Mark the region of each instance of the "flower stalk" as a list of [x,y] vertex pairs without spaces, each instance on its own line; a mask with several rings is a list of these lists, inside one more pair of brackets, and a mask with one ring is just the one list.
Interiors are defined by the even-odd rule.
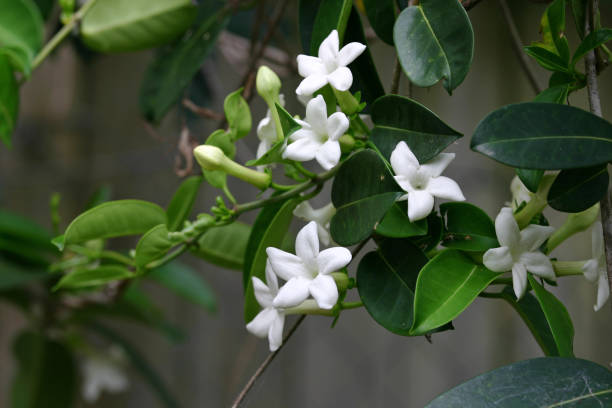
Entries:
[[579,232],[587,230],[597,219],[599,215],[600,207],[599,202],[590,208],[582,212],[569,214],[563,225],[552,234],[548,241],[546,248],[546,252],[547,254],[551,252],[559,245],[571,236]]
[[209,145],[200,145],[194,149],[194,154],[197,161],[204,170],[212,171],[219,170],[249,183],[263,190],[269,187],[271,183],[271,178],[270,174],[253,170],[239,164],[225,156],[222,150],[215,146]]
[[534,195],[533,193],[531,200],[518,212],[514,216],[518,224],[519,228],[523,229],[528,225],[533,217],[541,213],[547,205],[547,199],[548,193],[556,177],[556,174],[545,174],[542,178],[538,189]]

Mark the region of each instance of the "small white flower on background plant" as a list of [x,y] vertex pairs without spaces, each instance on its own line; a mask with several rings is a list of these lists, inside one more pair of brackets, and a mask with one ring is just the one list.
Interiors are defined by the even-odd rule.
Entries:
[[326,104],[323,96],[319,95],[307,103],[305,120],[296,120],[301,127],[289,137],[293,142],[286,147],[283,153],[283,158],[287,158],[298,161],[308,161],[314,159],[325,169],[329,170],[338,164],[341,154],[339,139],[348,129],[349,125],[349,121],[346,115],[341,112],[337,112],[328,117]]
[[321,243],[326,246],[330,246],[331,238],[329,230],[331,219],[336,212],[335,208],[331,202],[327,205],[318,209],[313,208],[307,200],[301,203],[294,209],[293,214],[297,217],[303,220],[316,222],[318,237]]
[[299,305],[311,295],[321,309],[332,309],[338,299],[338,291],[335,281],[330,274],[346,266],[351,261],[352,255],[348,249],[341,247],[332,247],[319,252],[319,242],[317,232],[317,224],[313,220],[298,232],[295,244],[296,255],[288,253],[276,248],[270,247],[266,249],[269,261],[275,273],[287,282],[279,291],[273,302],[274,306],[286,308]]
[[[259,123],[257,127],[257,135],[260,141],[256,154],[257,160],[270,150],[270,149],[278,139],[276,131],[276,127],[274,119],[272,118],[270,110],[268,108],[266,115]],[[284,107],[285,105],[284,95],[280,94],[279,97],[279,104]],[[268,165],[263,165],[261,166],[257,166],[257,171],[263,171]]]
[[418,160],[406,143],[402,141],[397,144],[390,157],[391,165],[396,175],[394,178],[400,187],[408,193],[401,196],[397,201],[408,200],[408,216],[411,222],[426,218],[434,208],[434,196],[455,201],[464,201],[465,197],[457,183],[451,179],[440,175],[454,158],[455,153],[442,153],[423,165],[419,164]]
[[127,389],[129,385],[129,381],[126,375],[122,369],[121,362],[124,358],[122,350],[117,348],[111,348],[108,356],[102,355],[89,356],[85,358],[81,366],[83,378],[82,383],[82,396],[85,401],[89,403],[95,402],[103,391],[111,393],[118,393]]
[[601,222],[599,222],[594,223],[592,231],[592,254],[593,258],[587,261],[582,268],[585,278],[593,283],[597,282],[598,291],[597,292],[597,300],[593,310],[597,311],[603,306],[609,297],[610,293],[609,285],[606,268],[606,264],[603,237],[603,230]]
[[342,91],[348,90],[352,84],[353,78],[351,71],[347,66],[359,56],[365,50],[366,46],[357,42],[352,42],[339,49],[339,38],[337,30],[333,30],[321,44],[318,51],[318,57],[310,56],[301,54],[297,56],[298,70],[299,74],[304,78],[296,90],[297,95],[312,95],[319,89],[328,83],[337,90]]
[[489,269],[496,272],[512,271],[513,289],[518,300],[525,294],[527,282],[527,271],[535,275],[553,280],[556,278],[552,265],[548,257],[537,249],[539,248],[554,231],[552,227],[531,224],[521,231],[513,215],[511,208],[503,207],[495,220],[496,235],[501,247],[487,250],[483,257],[483,263]]
[[265,270],[267,285],[256,277],[252,277],[252,281],[254,290],[254,294],[262,309],[251,322],[246,325],[247,330],[256,336],[262,338],[268,337],[270,351],[276,351],[282,343],[282,336],[285,318],[284,310],[274,307],[273,300],[277,295],[279,290],[277,278],[268,260]]
[[522,182],[518,176],[515,176],[511,183],[510,188],[512,195],[512,201],[511,206],[513,210],[519,207],[523,202],[528,203],[531,199],[531,194],[532,194]]

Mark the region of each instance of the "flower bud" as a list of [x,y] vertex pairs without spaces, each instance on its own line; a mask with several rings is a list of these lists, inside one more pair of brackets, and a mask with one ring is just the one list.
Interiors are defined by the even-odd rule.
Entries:
[[577,233],[587,230],[599,217],[600,205],[597,203],[588,209],[578,213],[572,213],[568,215],[564,224],[553,233],[549,239],[547,245],[547,252],[551,251],[568,238]]
[[200,145],[194,149],[194,155],[197,161],[204,170],[212,171],[221,169],[224,162],[227,158],[221,149],[215,146],[209,145]]
[[266,66],[261,66],[257,72],[256,81],[256,87],[259,94],[266,102],[269,106],[274,104],[278,101],[281,84],[280,78],[271,69]]

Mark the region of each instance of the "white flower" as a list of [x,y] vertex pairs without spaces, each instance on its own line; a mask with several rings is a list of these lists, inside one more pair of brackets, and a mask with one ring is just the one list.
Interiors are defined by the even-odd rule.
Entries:
[[[275,121],[271,116],[270,110],[268,108],[266,115],[259,123],[257,127],[257,135],[260,141],[256,154],[256,158],[258,159],[268,152],[278,139],[277,137]],[[279,105],[284,107],[285,105],[284,95],[280,94],[279,97]],[[256,167],[258,171],[264,171],[265,168],[271,165],[264,165]]]
[[312,221],[297,233],[295,246],[296,255],[269,246],[266,250],[269,260],[275,273],[288,282],[279,291],[273,302],[275,307],[292,307],[302,303],[311,294],[321,309],[332,309],[338,299],[338,291],[335,281],[330,274],[346,266],[352,258],[351,253],[348,249],[341,247],[329,248],[319,252],[319,243],[317,235],[317,224]]
[[593,258],[587,261],[582,268],[585,278],[591,282],[597,282],[598,291],[597,292],[597,301],[594,306],[594,310],[597,311],[603,306],[609,297],[610,293],[609,285],[606,268],[606,262],[604,254],[603,229],[601,222],[597,221],[594,225],[592,231],[592,254]]
[[348,90],[352,84],[353,78],[351,71],[347,66],[354,60],[365,50],[366,46],[357,42],[352,42],[339,49],[339,38],[337,30],[333,30],[321,44],[318,51],[318,57],[303,55],[301,54],[297,57],[298,69],[299,74],[304,78],[296,90],[296,94],[301,95],[311,95],[319,89],[328,83],[337,90],[342,91]]
[[434,205],[434,196],[455,201],[464,201],[465,199],[458,184],[451,179],[440,175],[448,165],[455,157],[455,153],[441,153],[425,164],[420,165],[416,157],[406,143],[402,141],[397,144],[390,157],[391,165],[396,175],[394,179],[407,194],[400,197],[397,201],[408,200],[408,216],[411,222],[426,218],[431,212]]
[[519,207],[523,202],[528,203],[531,199],[532,194],[522,182],[518,176],[515,176],[511,183],[510,188],[512,195],[512,201],[511,205],[513,210]]
[[521,298],[526,290],[527,280],[527,270],[535,275],[554,280],[556,276],[549,258],[537,250],[553,232],[554,228],[548,226],[530,225],[520,231],[510,207],[503,207],[497,217],[495,221],[495,228],[498,241],[503,246],[486,251],[483,257],[483,263],[489,269],[496,272],[503,272],[512,270],[513,287],[517,299]]
[[109,356],[97,355],[87,357],[82,364],[82,372],[83,376],[82,387],[82,396],[85,401],[89,403],[95,402],[103,391],[107,391],[111,393],[117,393],[126,390],[129,385],[129,381],[122,369],[120,362],[123,358],[122,351],[116,348],[111,348]]
[[346,132],[349,126],[349,121],[345,114],[341,112],[333,113],[328,119],[326,104],[323,96],[319,95],[308,102],[306,109],[306,116],[305,121],[300,120],[296,120],[301,127],[289,137],[293,142],[288,145],[283,153],[283,158],[287,158],[298,161],[306,161],[314,159],[325,169],[328,170],[337,165],[341,155],[341,151],[339,141],[340,137]]
[[327,205],[321,208],[315,210],[308,201],[306,201],[301,203],[294,209],[293,214],[297,217],[306,221],[312,221],[316,222],[317,228],[318,238],[325,246],[329,246],[331,239],[329,230],[331,219],[336,212],[335,208],[331,202]]
[[272,300],[277,296],[279,290],[277,278],[269,261],[267,261],[265,270],[267,285],[262,282],[259,278],[253,276],[252,280],[255,296],[262,309],[253,320],[246,325],[247,330],[256,336],[262,338],[268,337],[269,343],[270,351],[274,351],[278,349],[282,343],[282,334],[284,325],[285,315],[283,310],[275,307]]

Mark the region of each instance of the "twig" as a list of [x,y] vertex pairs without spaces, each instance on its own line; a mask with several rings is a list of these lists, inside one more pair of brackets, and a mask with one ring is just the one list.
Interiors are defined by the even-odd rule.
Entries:
[[529,59],[523,50],[523,47],[517,27],[512,16],[512,14],[506,0],[499,0],[499,4],[502,10],[506,22],[510,31],[514,51],[518,58],[521,66],[528,79],[533,90],[538,95],[542,90],[531,68]]
[[279,348],[275,351],[269,354],[268,356],[258,368],[241,391],[236,399],[232,405],[232,408],[238,408],[241,404],[245,398],[248,393],[251,389],[258,378],[262,375],[269,365],[274,359],[279,352],[280,352],[292,335],[303,321],[306,315],[302,315],[288,332]]
[[210,119],[215,120],[223,120],[225,116],[208,108],[196,105],[194,102],[186,98],[182,100],[182,105],[190,111],[195,114],[201,117]]
[[402,68],[399,61],[399,58],[396,57],[395,66],[394,65],[393,75],[390,92],[392,94],[397,94],[399,89],[401,76]]
[[[601,214],[607,269],[608,281],[612,288],[612,204],[609,191],[607,191],[605,196],[600,202]],[[596,59],[595,50],[590,50],[585,57],[585,69],[587,81],[588,98],[591,112],[597,116],[602,117],[601,105],[598,88],[597,77]],[[592,0],[590,10],[587,10],[585,21],[585,37],[591,32],[593,19],[598,9],[599,0]]]

